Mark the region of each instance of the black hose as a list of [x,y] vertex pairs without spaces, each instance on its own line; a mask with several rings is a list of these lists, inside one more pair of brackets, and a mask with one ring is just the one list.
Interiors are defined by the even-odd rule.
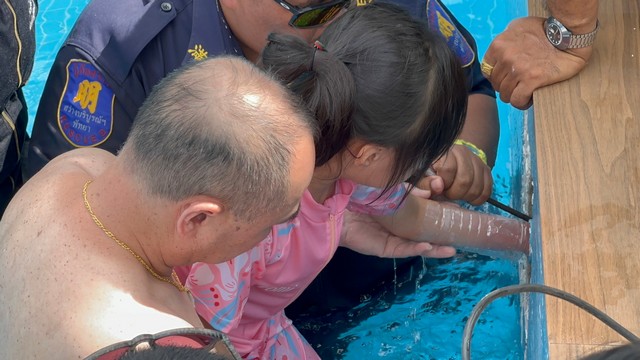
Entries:
[[527,292],[536,292],[554,296],[563,300],[568,301],[581,308],[600,320],[632,343],[640,343],[640,338],[639,338],[610,317],[603,312],[592,305],[574,295],[558,289],[544,285],[536,284],[522,284],[518,285],[508,286],[494,290],[482,298],[472,311],[470,316],[466,323],[463,334],[462,351],[462,360],[470,360],[470,350],[472,333],[476,323],[482,312],[490,303],[496,299],[513,294]]

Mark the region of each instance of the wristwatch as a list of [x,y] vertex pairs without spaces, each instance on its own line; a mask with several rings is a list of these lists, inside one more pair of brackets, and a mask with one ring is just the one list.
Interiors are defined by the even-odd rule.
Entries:
[[599,23],[597,20],[595,29],[589,33],[583,34],[575,35],[569,30],[559,21],[553,17],[549,17],[545,20],[544,25],[545,33],[547,38],[553,46],[561,50],[586,47],[590,46],[594,43],[596,35],[599,29]]

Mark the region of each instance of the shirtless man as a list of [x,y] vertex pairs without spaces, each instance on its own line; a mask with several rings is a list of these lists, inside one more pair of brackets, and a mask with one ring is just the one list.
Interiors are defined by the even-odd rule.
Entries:
[[173,73],[158,84],[141,109],[127,141],[117,156],[100,149],[78,149],[57,157],[21,189],[10,204],[0,226],[0,359],[31,359],[49,357],[64,359],[81,358],[109,344],[130,339],[142,333],[156,333],[167,329],[202,326],[194,309],[191,296],[175,278],[172,268],[198,261],[223,262],[251,248],[264,238],[274,224],[283,222],[296,214],[301,196],[311,179],[314,161],[313,126],[308,116],[284,88],[245,60],[225,57],[195,63]]

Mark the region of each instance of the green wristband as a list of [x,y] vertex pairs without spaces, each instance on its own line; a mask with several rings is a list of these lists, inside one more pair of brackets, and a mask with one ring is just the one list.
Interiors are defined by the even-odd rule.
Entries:
[[466,147],[473,153],[480,158],[482,162],[486,165],[487,165],[487,158],[485,152],[472,143],[461,139],[457,139],[454,141],[454,145],[462,145]]

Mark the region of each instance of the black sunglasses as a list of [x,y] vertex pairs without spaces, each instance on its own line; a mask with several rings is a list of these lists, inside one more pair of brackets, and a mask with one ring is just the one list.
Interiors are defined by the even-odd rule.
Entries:
[[273,0],[278,4],[293,14],[289,22],[289,25],[295,28],[308,28],[322,25],[334,19],[339,13],[339,12],[349,4],[350,0],[337,0],[306,7],[302,8],[295,6],[284,0]]
[[108,346],[97,351],[85,358],[85,360],[118,360],[126,354],[130,352],[142,351],[136,347],[144,344],[143,348],[164,347],[184,347],[202,349],[218,356],[222,356],[230,360],[241,360],[240,356],[235,350],[228,339],[224,334],[214,330],[197,328],[182,328],[164,331],[156,334],[144,334],[137,336],[131,340],[116,343]]

